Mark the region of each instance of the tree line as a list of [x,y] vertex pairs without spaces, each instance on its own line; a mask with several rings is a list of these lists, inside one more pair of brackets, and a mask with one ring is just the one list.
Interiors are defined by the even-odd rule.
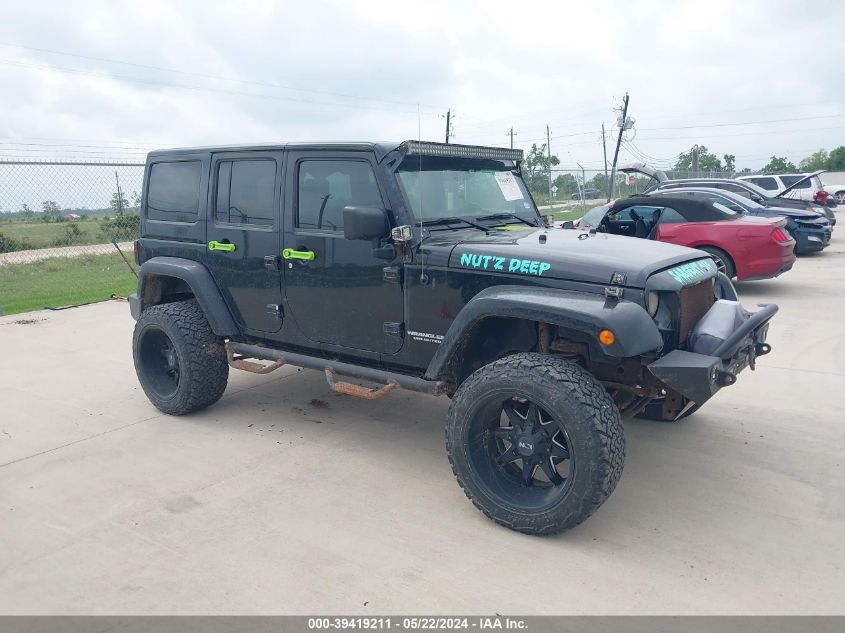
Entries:
[[[736,171],[736,156],[732,154],[724,154],[720,157],[703,145],[697,145],[679,155],[674,166],[668,171],[688,172],[697,171],[702,177],[711,174],[726,177],[756,173],[773,174],[807,172],[823,169],[829,171],[845,171],[845,146],[840,146],[830,151],[820,149],[802,160],[796,165],[785,157],[773,155],[765,165],[757,171],[747,167]],[[522,174],[529,188],[536,197],[545,200],[548,196],[548,174],[550,169],[554,170],[560,163],[559,157],[548,153],[546,143],[539,145],[533,143],[522,164]],[[564,173],[553,177],[553,185],[557,188],[554,198],[565,199],[580,192],[580,186],[597,189],[605,193],[608,189],[608,177],[603,173],[598,173],[581,184],[574,174]],[[619,196],[631,195],[637,187],[623,182],[616,185]]]

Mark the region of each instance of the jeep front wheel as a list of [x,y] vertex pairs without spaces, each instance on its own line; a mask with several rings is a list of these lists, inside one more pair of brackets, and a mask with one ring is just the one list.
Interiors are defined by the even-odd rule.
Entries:
[[137,375],[144,391],[152,403],[162,412],[173,415],[182,415],[202,409],[219,400],[225,390],[228,377],[228,368],[223,339],[215,335],[196,301],[191,300],[152,306],[142,312],[136,324],[133,339],[133,356]]
[[496,361],[476,371],[457,390],[450,406],[446,431],[447,452],[456,478],[470,500],[491,519],[507,527],[528,534],[553,534],[575,526],[589,517],[610,495],[620,478],[624,464],[625,442],[621,418],[611,398],[596,379],[580,366],[553,356],[537,353],[519,353]]

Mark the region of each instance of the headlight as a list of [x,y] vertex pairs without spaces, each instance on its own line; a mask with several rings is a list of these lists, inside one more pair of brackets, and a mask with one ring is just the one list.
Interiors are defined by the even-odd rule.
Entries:
[[648,293],[647,304],[647,309],[650,316],[653,317],[656,315],[659,305],[659,296],[657,292],[652,291]]

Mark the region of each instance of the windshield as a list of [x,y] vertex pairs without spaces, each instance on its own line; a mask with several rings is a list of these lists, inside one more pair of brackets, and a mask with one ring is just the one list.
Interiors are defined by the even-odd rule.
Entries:
[[414,156],[406,158],[397,170],[397,177],[415,217],[421,221],[435,220],[439,218],[458,217],[477,218],[481,216],[500,214],[512,214],[536,222],[539,214],[521,177],[509,161]]
[[603,206],[595,207],[586,212],[577,225],[582,228],[597,228],[608,209],[608,205],[601,205]]

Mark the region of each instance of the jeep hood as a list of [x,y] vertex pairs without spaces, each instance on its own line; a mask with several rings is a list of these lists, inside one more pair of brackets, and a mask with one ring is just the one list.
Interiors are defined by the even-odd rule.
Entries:
[[453,245],[447,261],[450,268],[533,278],[549,278],[609,285],[615,273],[623,273],[627,280],[615,284],[644,289],[647,278],[654,273],[685,262],[708,258],[700,251],[680,246],[636,238],[563,229],[536,229],[527,227],[518,231],[503,231],[485,236],[465,232],[466,238]]

